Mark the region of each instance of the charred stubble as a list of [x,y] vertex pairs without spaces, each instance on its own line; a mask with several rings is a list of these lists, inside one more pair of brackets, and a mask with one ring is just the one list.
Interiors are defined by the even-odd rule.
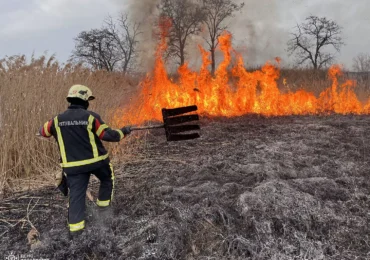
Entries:
[[[103,221],[99,216],[88,218],[88,226],[84,234],[76,241],[70,242],[67,238],[65,200],[51,188],[6,200],[1,203],[1,219],[14,220],[23,218],[28,204],[33,204],[40,198],[29,218],[41,234],[42,245],[33,252],[58,259],[161,259],[204,259],[209,256],[218,259],[329,259],[367,259],[369,250],[369,233],[370,185],[368,181],[370,120],[367,116],[333,116],[323,117],[286,117],[266,118],[255,116],[246,116],[232,119],[202,120],[202,138],[194,141],[166,144],[164,136],[153,130],[147,138],[146,145],[136,151],[134,159],[124,162],[118,171],[116,197],[112,215]],[[30,250],[25,239],[30,228],[28,224],[19,223],[12,228],[2,222],[1,233],[5,232],[1,244],[1,255],[11,251],[26,253]],[[98,187],[92,182],[93,196]],[[93,209],[89,201],[88,209]]]

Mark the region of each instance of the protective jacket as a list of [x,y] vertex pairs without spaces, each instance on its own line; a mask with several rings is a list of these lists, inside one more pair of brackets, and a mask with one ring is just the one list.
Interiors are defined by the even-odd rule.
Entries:
[[117,142],[126,137],[120,129],[114,130],[104,123],[99,115],[91,111],[86,110],[83,106],[75,105],[71,105],[64,113],[60,114],[47,122],[40,129],[40,134],[45,137],[49,137],[53,136],[57,141],[60,152],[60,160],[62,168],[67,175],[71,174],[75,174],[92,171],[105,165],[109,164],[109,156],[101,141]]

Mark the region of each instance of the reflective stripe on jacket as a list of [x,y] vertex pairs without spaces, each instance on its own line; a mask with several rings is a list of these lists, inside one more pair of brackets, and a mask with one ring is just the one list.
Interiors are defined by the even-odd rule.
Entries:
[[66,111],[47,122],[44,125],[40,130],[40,134],[45,137],[49,137],[54,136],[57,141],[59,148],[61,160],[61,165],[67,174],[72,174],[90,171],[109,163],[109,157],[108,153],[104,147],[101,140],[113,142],[117,142],[124,138],[124,135],[121,130],[114,130],[104,123],[98,114],[88,111],[81,106],[71,105]]

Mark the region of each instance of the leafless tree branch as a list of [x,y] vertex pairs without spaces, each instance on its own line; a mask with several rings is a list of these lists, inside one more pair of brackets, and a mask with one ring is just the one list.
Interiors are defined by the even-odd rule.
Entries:
[[109,71],[117,70],[128,71],[133,64],[137,54],[138,35],[141,33],[139,29],[141,25],[138,23],[129,23],[128,15],[121,12],[117,20],[110,16],[106,18],[102,29],[93,29],[89,31],[82,31],[75,39],[75,50],[73,51],[72,58],[82,63],[86,63],[95,69],[103,69]]
[[168,37],[169,41],[168,42],[169,47],[168,52],[170,56],[177,56],[179,59],[179,65],[183,65],[185,62],[185,58],[186,54],[185,49],[187,45],[188,36],[198,34],[200,31],[200,26],[203,19],[203,13],[199,5],[195,0],[162,0],[160,7],[162,17],[170,19],[172,23],[172,26],[169,32]]
[[354,58],[353,59],[353,70],[357,72],[370,72],[370,54],[360,53]]
[[339,52],[344,43],[341,36],[342,32],[342,28],[335,22],[324,17],[310,16],[305,21],[305,22],[296,26],[296,31],[292,33],[292,37],[288,42],[288,51],[290,55],[295,55],[297,59],[297,65],[303,65],[308,61],[313,65],[314,69],[320,69],[333,63],[335,59],[335,55],[327,50],[328,47],[332,47],[335,51]]
[[235,12],[240,11],[244,7],[244,3],[239,4],[235,4],[232,0],[201,0],[202,5],[202,9],[204,13],[204,21],[203,21],[207,28],[209,37],[205,38],[208,45],[211,53],[212,65],[212,75],[215,71],[215,52],[218,45],[218,38],[223,31],[227,30],[228,26],[224,24],[226,19],[233,16]]

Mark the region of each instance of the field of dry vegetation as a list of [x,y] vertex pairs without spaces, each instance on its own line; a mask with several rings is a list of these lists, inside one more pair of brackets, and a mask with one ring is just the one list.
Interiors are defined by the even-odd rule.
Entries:
[[[0,149],[1,154],[0,161],[0,197],[5,197],[13,192],[53,184],[54,172],[59,170],[57,150],[54,140],[45,140],[34,136],[40,126],[47,120],[53,117],[65,109],[67,105],[65,98],[69,87],[74,84],[85,84],[91,88],[97,100],[91,103],[91,109],[101,114],[104,120],[114,126],[112,114],[115,110],[126,105],[131,98],[135,98],[138,88],[139,79],[125,76],[121,73],[110,73],[103,71],[91,71],[78,66],[59,64],[52,58],[41,57],[28,60],[23,56],[16,56],[0,60],[0,119],[1,130],[0,140],[1,144]],[[308,70],[282,70],[279,85],[282,90],[289,91],[295,91],[302,88],[311,91],[317,95],[332,84],[327,77],[326,71],[315,72]],[[369,82],[360,82],[356,88],[356,92],[360,100],[365,102],[370,94]],[[118,154],[123,148],[126,155],[141,142],[131,141],[129,146],[117,145],[111,146]],[[287,84],[282,84],[285,78]],[[114,159],[121,159],[117,155]]]
[[[78,66],[60,65],[52,59],[41,58],[26,62],[25,57],[12,57],[0,62],[0,153],[0,232],[2,239],[0,255],[5,255],[11,251],[19,253],[30,253],[55,259],[278,259],[331,259],[369,259],[370,187],[368,180],[370,136],[369,119],[366,115],[293,116],[268,118],[252,115],[229,119],[201,117],[202,137],[194,141],[171,144],[166,143],[162,131],[158,130],[140,136],[135,134],[120,144],[109,145],[117,170],[117,187],[116,200],[111,216],[103,220],[95,210],[94,203],[89,200],[87,216],[88,227],[78,241],[69,241],[66,226],[66,201],[53,186],[55,172],[60,171],[55,141],[37,138],[35,134],[43,123],[68,107],[64,96],[72,84],[87,84],[98,99],[91,103],[91,109],[101,114],[105,121],[115,127],[112,114],[137,96],[139,79],[116,73],[97,71],[93,72]],[[305,70],[282,70],[278,86],[284,91],[294,91],[303,88],[317,95],[332,84],[324,71],[316,72]],[[362,102],[369,98],[369,82],[360,81],[355,91]],[[40,244],[27,244],[27,235],[33,225],[40,233]],[[92,181],[92,196],[96,197],[97,183]]]
[[[370,153],[370,120],[368,116],[296,116],[267,118],[251,115],[237,118],[201,119],[201,139],[178,143],[166,143],[162,130],[156,130],[147,135],[145,145],[132,152],[133,159],[116,165],[116,188],[115,199],[111,214],[102,216],[92,201],[87,200],[87,229],[77,240],[69,241],[66,225],[67,200],[52,187],[37,191],[18,194],[0,202],[0,219],[8,221],[0,224],[0,256],[13,252],[51,259],[65,259],[180,260],[227,260],[368,260],[370,256],[370,185],[369,181]],[[40,234],[37,244],[30,238],[31,222]],[[90,185],[92,196],[96,198],[98,185],[93,179]]]
[[1,144],[0,149],[0,197],[4,197],[19,189],[28,189],[52,184],[55,170],[59,171],[59,163],[56,146],[54,140],[48,140],[37,138],[36,133],[42,124],[67,108],[68,104],[65,99],[69,88],[74,84],[85,84],[93,89],[94,94],[97,98],[97,102],[91,102],[91,109],[99,112],[107,123],[112,122],[111,115],[114,110],[126,102],[136,89],[134,81],[123,76],[119,73],[110,73],[103,71],[92,72],[83,68],[70,65],[62,66],[52,59],[43,57],[26,62],[25,57],[12,57],[0,62],[0,119],[1,131],[0,140]]

